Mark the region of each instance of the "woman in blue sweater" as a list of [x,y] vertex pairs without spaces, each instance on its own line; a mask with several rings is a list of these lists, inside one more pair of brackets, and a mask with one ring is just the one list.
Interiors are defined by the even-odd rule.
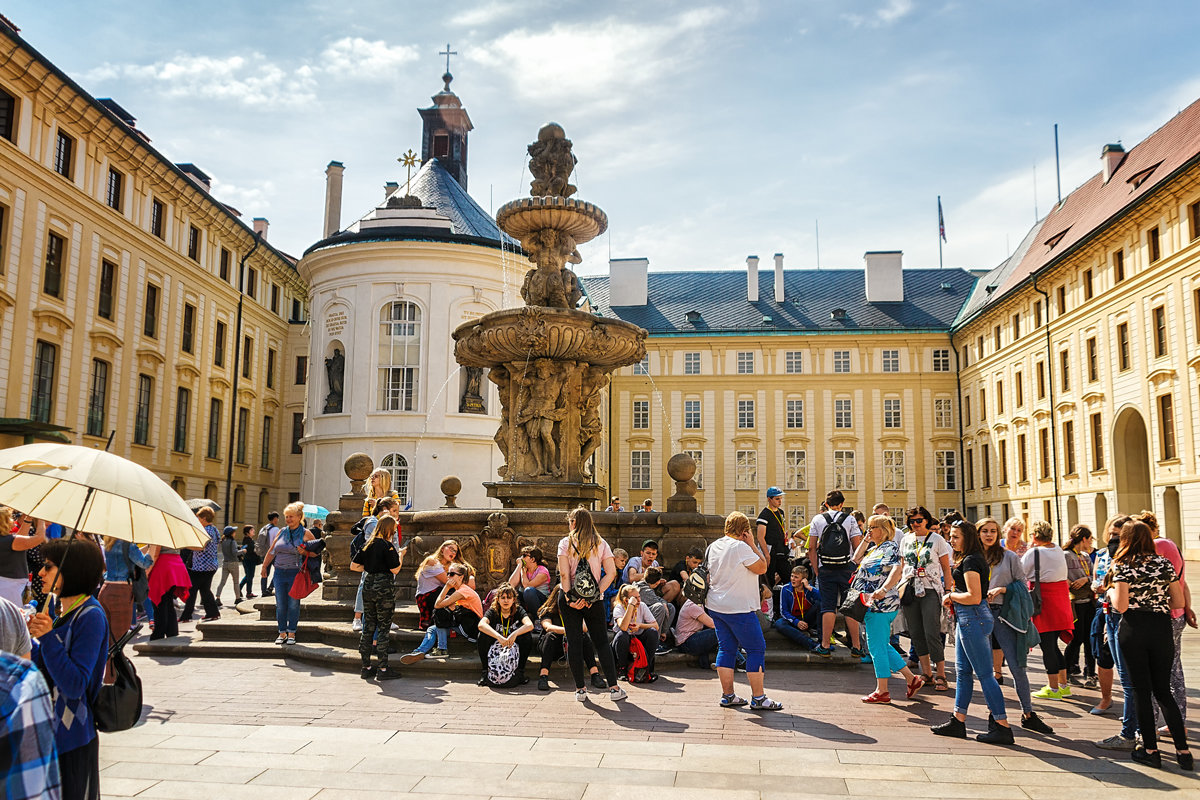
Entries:
[[90,702],[99,690],[104,675],[109,639],[108,615],[93,596],[104,574],[104,558],[99,546],[89,539],[79,538],[74,540],[54,540],[42,545],[43,564],[41,574],[44,584],[57,598],[55,615],[44,609],[29,619],[28,628],[33,639],[32,659],[45,678],[54,696],[55,736],[60,768],[63,800],[95,800],[100,797],[98,740]]

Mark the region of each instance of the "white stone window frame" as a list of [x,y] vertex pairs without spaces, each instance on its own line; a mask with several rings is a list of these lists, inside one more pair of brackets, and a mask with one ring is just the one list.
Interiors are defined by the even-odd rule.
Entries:
[[651,488],[651,450],[630,450],[630,490],[647,490]]
[[852,450],[835,450],[833,454],[834,462],[834,488],[843,491],[856,491],[856,452]]
[[899,398],[883,398],[883,428],[892,430],[901,428],[903,424],[902,400]]
[[835,398],[834,403],[834,427],[837,429],[851,429],[853,426],[853,400],[850,398]]
[[735,450],[735,489],[742,490],[752,490],[757,489],[757,478],[758,454],[756,449]]
[[[378,339],[374,353],[378,361],[376,370],[377,384],[375,411],[387,413],[420,413],[421,380],[424,342],[423,329],[426,313],[421,304],[410,298],[393,298],[382,303],[376,315]],[[395,359],[397,350],[405,350],[412,346],[393,343],[384,345],[384,335],[393,338],[416,338],[416,363],[408,363],[407,358],[399,362]],[[404,306],[416,313],[414,318],[398,318],[392,315],[392,310],[397,306]],[[382,352],[385,346],[390,350],[388,363],[383,363]],[[397,386],[392,370],[399,370],[400,382]],[[409,327],[411,332],[395,332],[396,327]],[[385,333],[385,326],[391,329],[391,333]]]
[[804,400],[799,398],[788,398],[785,403],[785,417],[786,427],[790,429],[801,429],[805,427],[804,408]]
[[756,426],[756,415],[755,400],[751,399],[739,399],[737,402],[737,428],[740,430],[753,430]]
[[900,349],[883,349],[881,357],[881,370],[885,373],[898,373],[901,371],[900,366]]
[[896,449],[884,449],[882,455],[884,473],[883,480],[883,491],[906,491],[906,474],[905,451]]
[[788,491],[807,491],[807,452],[803,450],[785,450],[785,479],[784,488]]
[[851,350],[835,350],[833,353],[833,373],[838,374],[849,374],[851,371]]

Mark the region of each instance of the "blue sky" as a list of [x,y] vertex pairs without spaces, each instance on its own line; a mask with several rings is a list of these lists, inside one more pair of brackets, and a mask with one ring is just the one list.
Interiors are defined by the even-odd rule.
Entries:
[[936,196],[942,195],[947,227],[945,265],[990,269],[1021,241],[1037,212],[1044,215],[1056,196],[1052,125],[1059,123],[1064,195],[1099,170],[1100,147],[1116,140],[1132,146],[1200,96],[1200,62],[1194,55],[1200,5],[1193,2],[925,2],[921,0],[793,0],[789,2],[545,2],[533,0],[430,4],[403,2],[96,2],[10,0],[4,11],[27,40],[95,96],[111,96],[133,113],[154,144],[173,161],[192,161],[215,177],[213,194],[250,216],[267,216],[273,244],[297,255],[321,236],[325,164],[334,159],[347,164],[343,224],[380,202],[383,182],[404,178],[396,156],[420,145],[419,108],[439,89],[446,41],[456,50],[453,85],[476,124],[470,140],[470,191],[485,209],[529,192],[523,150],[544,121],[559,121],[576,144],[579,194],[608,212],[611,232],[584,249],[583,275],[607,271],[607,256],[650,258],[651,270],[743,268],[746,255],[783,252],[788,268],[817,264],[815,228],[819,219],[821,267],[859,267],[866,250],[902,249],[907,267],[937,266]]

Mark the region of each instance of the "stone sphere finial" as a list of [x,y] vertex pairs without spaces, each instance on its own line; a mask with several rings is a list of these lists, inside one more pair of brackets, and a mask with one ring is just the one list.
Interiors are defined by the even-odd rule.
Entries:
[[440,484],[441,491],[445,497],[445,504],[442,508],[456,508],[456,496],[461,492],[462,486],[461,479],[454,475],[450,475],[443,478]]
[[691,480],[695,475],[697,468],[695,460],[692,456],[686,453],[680,453],[671,457],[668,462],[667,467],[668,474],[674,481],[682,483]]
[[344,470],[351,483],[351,495],[365,495],[364,485],[374,468],[374,461],[366,454],[359,451],[348,456],[344,463]]
[[697,503],[695,496],[698,489],[697,483],[694,479],[697,469],[696,461],[692,456],[686,453],[679,453],[670,458],[667,465],[668,474],[675,482],[675,494],[666,500],[666,508],[668,512],[678,512],[695,513],[697,509]]

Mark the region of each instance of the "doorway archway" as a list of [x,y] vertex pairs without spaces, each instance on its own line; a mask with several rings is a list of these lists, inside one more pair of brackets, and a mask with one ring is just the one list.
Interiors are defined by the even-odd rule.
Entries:
[[1117,512],[1123,514],[1135,514],[1142,510],[1153,510],[1151,485],[1150,454],[1146,424],[1140,412],[1132,407],[1126,407],[1117,415],[1113,432],[1113,460],[1117,497]]

